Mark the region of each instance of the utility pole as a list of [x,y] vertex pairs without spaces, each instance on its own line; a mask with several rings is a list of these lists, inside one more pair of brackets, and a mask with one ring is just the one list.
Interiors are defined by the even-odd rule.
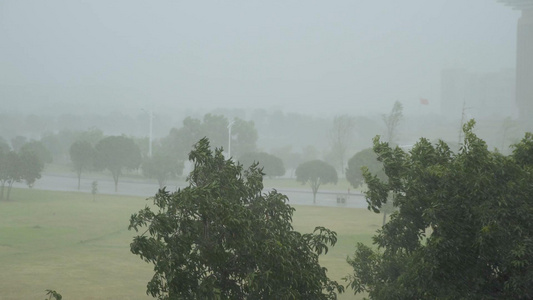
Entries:
[[152,150],[153,132],[153,112],[154,111],[150,110],[149,118],[149,150],[148,155],[151,159],[152,155]]
[[463,104],[461,120],[460,124],[459,133],[458,145],[461,145],[463,137],[462,138],[463,132],[463,126],[465,122],[466,114],[466,110],[470,108],[471,107],[466,107],[466,100],[464,100]]

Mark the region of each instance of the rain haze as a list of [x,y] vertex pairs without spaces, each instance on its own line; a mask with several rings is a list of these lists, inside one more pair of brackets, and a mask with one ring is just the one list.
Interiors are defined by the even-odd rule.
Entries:
[[97,299],[300,299],[533,299],[533,222],[533,171],[533,111],[533,0],[484,0],[194,1],[142,1],[0,0],[0,267],[0,299]]
[[310,114],[366,113],[388,111],[394,101],[402,101],[407,113],[418,110],[419,98],[430,99],[429,112],[439,113],[441,70],[449,68],[458,68],[476,72],[492,72],[515,67],[516,25],[520,12],[491,0],[469,0],[397,1],[380,1],[130,1],[0,1],[0,97],[4,111],[50,112],[54,110],[100,112],[116,110],[138,114],[139,108],[151,106],[156,110],[179,110],[215,108],[271,108]]

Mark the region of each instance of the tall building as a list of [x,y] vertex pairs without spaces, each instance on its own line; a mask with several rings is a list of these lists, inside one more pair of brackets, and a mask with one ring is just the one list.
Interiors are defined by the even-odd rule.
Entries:
[[500,0],[500,2],[522,11],[522,15],[518,21],[517,32],[516,79],[516,102],[519,109],[520,118],[533,124],[533,0]]

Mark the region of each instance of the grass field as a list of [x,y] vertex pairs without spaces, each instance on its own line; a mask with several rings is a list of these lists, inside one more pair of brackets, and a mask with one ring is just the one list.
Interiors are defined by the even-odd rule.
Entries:
[[[144,198],[107,195],[98,195],[95,202],[90,194],[20,189],[15,189],[9,202],[4,201],[0,203],[0,299],[44,299],[45,289],[54,289],[61,293],[65,299],[152,299],[145,294],[146,284],[153,274],[152,266],[143,262],[139,257],[130,253],[129,244],[134,233],[127,230],[130,215],[143,207],[147,202]],[[307,206],[295,206],[294,228],[301,232],[311,232],[315,226],[324,226],[338,232],[338,243],[320,262],[329,269],[329,276],[344,284],[340,279],[351,271],[345,260],[353,252],[356,241],[370,242],[371,236],[381,223],[381,217],[363,209],[334,208]],[[349,289],[340,299],[357,299]]]

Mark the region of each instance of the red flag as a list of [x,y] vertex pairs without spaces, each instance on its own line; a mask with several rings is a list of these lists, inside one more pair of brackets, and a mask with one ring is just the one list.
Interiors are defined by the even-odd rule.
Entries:
[[420,104],[424,105],[428,105],[429,103],[429,101],[428,100],[424,98],[420,98]]

